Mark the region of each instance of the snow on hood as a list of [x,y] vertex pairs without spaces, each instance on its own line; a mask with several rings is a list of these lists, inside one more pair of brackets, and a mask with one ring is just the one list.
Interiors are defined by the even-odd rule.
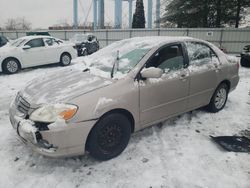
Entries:
[[88,37],[88,34],[77,34],[73,36],[70,40],[72,42],[78,44],[78,43],[87,42],[88,40],[87,41]]
[[42,77],[35,79],[27,84],[25,88],[21,92],[24,98],[26,98],[30,103],[38,105],[42,104],[66,102],[71,99],[78,96],[94,90],[108,85],[112,83],[112,81],[101,77],[90,74],[82,71],[84,69],[65,69],[67,70],[57,71],[53,72],[53,74],[46,75]]
[[17,48],[12,46],[8,44],[5,45],[0,48],[0,55],[6,53],[10,52],[11,51],[18,49]]

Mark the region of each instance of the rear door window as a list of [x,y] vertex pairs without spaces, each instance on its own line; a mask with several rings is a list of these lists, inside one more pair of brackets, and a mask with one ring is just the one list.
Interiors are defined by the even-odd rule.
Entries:
[[189,60],[189,64],[190,66],[194,65],[195,66],[201,66],[203,65],[210,64],[214,61],[219,61],[216,54],[215,54],[211,48],[204,44],[195,42],[186,42],[186,44]]

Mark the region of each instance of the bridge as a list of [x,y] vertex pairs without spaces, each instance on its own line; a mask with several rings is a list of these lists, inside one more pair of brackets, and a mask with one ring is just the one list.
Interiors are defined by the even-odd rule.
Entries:
[[[123,18],[122,20],[123,7],[123,3],[127,3],[129,4],[128,13],[129,17],[128,18],[129,28],[132,28],[132,19],[133,9],[132,11],[133,5],[133,1],[135,0],[113,0],[115,4],[114,13],[114,26],[117,30],[118,29],[122,28],[122,24]],[[93,8],[93,27],[95,31],[98,27],[98,29],[102,29],[104,28],[105,14],[105,5],[104,0],[92,0]],[[147,28],[151,29],[152,27],[153,7],[153,0],[147,0]],[[76,30],[78,26],[78,0],[73,0],[73,25]],[[159,23],[160,17],[160,7],[161,5],[160,0],[155,0],[156,19],[155,21],[156,25],[156,29],[160,27],[160,21]]]

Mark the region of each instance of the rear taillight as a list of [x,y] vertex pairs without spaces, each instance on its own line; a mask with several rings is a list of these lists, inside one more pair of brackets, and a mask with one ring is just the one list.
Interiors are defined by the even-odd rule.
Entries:
[[239,62],[236,63],[237,69],[239,69],[240,65],[239,66]]

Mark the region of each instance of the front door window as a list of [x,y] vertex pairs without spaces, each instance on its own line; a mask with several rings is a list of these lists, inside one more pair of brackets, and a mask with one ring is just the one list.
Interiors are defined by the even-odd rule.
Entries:
[[175,45],[164,47],[158,51],[148,63],[146,66],[147,68],[150,67],[155,67],[160,68],[166,73],[182,69],[183,67],[184,69],[184,60],[181,45],[176,44],[178,45]]

